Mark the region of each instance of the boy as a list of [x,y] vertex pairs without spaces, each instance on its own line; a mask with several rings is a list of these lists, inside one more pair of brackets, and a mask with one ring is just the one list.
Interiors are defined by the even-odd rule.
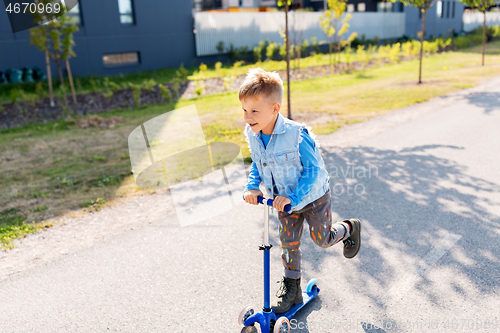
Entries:
[[[247,203],[257,205],[257,197],[263,195],[258,186],[263,182],[268,192],[274,199],[273,207],[279,211],[280,233],[284,271],[281,287],[277,294],[278,299],[272,304],[272,309],[278,314],[288,311],[292,305],[302,303],[302,293],[300,283],[300,267],[301,255],[300,248],[304,218],[308,221],[311,238],[320,247],[327,248],[342,240],[344,244],[343,254],[347,258],[352,258],[359,252],[361,223],[358,219],[346,220],[332,224],[331,218],[329,176],[318,148],[319,144],[306,126],[285,118],[279,113],[284,90],[282,81],[277,72],[267,72],[260,68],[250,69],[239,91],[239,99],[242,105],[246,126],[245,133],[250,149],[252,161],[248,184],[245,189],[244,198]],[[288,204],[292,207],[290,213],[283,212],[284,206]]]

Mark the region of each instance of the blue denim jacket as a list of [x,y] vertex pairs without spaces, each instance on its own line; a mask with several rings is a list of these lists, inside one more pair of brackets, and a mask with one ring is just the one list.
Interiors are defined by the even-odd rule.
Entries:
[[[279,114],[270,141],[265,149],[261,139],[261,132],[254,133],[248,124],[245,129],[245,135],[249,144],[252,160],[257,166],[261,178],[269,195],[274,196],[274,195],[287,196],[293,192],[301,177],[308,176],[303,174],[303,169],[299,154],[299,144],[301,131],[307,129],[305,125],[290,120]],[[303,193],[302,199],[297,205],[292,207],[292,211],[296,211],[301,209],[308,204],[323,196],[329,188],[329,176],[317,144],[315,146],[315,153],[320,169],[316,180],[311,190],[307,193]],[[272,182],[273,177],[275,182],[278,193],[274,193]]]

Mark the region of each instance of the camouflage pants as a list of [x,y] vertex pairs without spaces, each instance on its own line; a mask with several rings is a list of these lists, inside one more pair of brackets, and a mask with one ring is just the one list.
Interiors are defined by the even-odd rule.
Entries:
[[337,222],[332,225],[331,212],[331,204],[330,189],[325,194],[325,195],[304,207],[303,209],[289,213],[283,212],[279,212],[280,230],[279,228],[282,251],[282,256],[284,267],[284,276],[295,279],[300,278],[301,252],[300,247],[303,230],[304,218],[308,221],[310,235],[315,244],[323,248],[327,248],[337,243],[341,240],[349,236],[347,223],[341,222]]

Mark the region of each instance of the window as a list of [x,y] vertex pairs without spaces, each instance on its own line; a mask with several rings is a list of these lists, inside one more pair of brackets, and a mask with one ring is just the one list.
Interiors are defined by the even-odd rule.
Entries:
[[437,16],[438,18],[442,18],[443,16],[443,2],[440,0],[441,1],[437,1],[436,6],[436,10]]
[[358,3],[357,8],[358,12],[365,12],[366,10],[366,4],[364,3]]
[[133,9],[132,0],[118,0],[119,9],[120,17],[120,22],[123,24],[134,24],[134,14]]
[[77,3],[66,15],[73,18],[76,24],[78,25],[82,25],[81,18],[80,6],[80,2],[77,2]]
[[450,16],[450,1],[448,1],[447,4],[447,11],[446,18],[449,18]]
[[452,4],[452,18],[455,18],[455,0]]
[[380,12],[392,12],[392,7],[393,3],[391,2],[378,2],[377,5],[377,11]]
[[125,66],[139,64],[139,52],[129,52],[125,53],[103,54],[103,63],[105,67],[112,67]]
[[347,12],[354,12],[355,10],[354,4],[348,4],[347,7]]

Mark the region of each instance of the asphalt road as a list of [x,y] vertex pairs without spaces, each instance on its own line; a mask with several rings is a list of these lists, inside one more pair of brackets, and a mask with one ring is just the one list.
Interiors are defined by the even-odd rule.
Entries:
[[[361,218],[363,227],[361,251],[355,259],[348,260],[343,257],[341,244],[327,249],[318,248],[305,233],[302,242],[303,264],[303,288],[309,278],[317,278],[321,294],[296,315],[292,332],[489,332],[500,331],[500,149],[500,77],[482,85],[401,110],[341,130],[331,135],[319,137],[332,182],[334,218]],[[262,252],[257,249],[263,238],[263,208],[239,203],[235,208],[206,222],[180,227],[175,215],[166,215],[139,229],[132,230],[88,248],[71,253],[50,262],[14,275],[0,282],[0,332],[258,332],[256,328],[240,328],[237,323],[238,312],[247,303],[262,307]],[[271,231],[272,253],[272,296],[277,289],[282,272],[276,217],[272,217]],[[163,206],[151,206],[145,199],[142,210],[163,210]]]

